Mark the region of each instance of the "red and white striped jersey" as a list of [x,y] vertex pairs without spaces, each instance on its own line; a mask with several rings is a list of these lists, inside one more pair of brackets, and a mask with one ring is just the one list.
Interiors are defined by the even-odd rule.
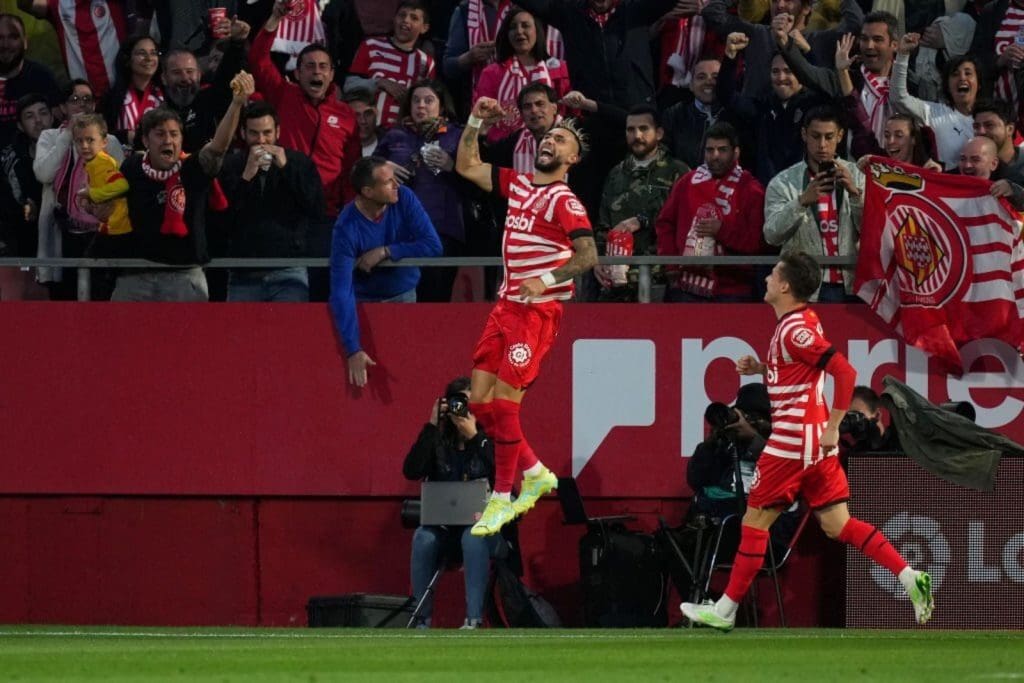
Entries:
[[57,33],[62,54],[70,77],[84,79],[91,84],[97,98],[109,91],[115,79],[115,62],[118,51],[127,34],[123,0],[47,0],[47,17]]
[[[435,77],[435,61],[423,49],[417,49],[407,52],[393,45],[391,41],[386,38],[368,38],[362,42],[350,68],[350,73],[367,78],[386,78],[407,86],[422,79]],[[400,107],[400,103],[383,90],[380,90],[376,101],[377,115],[377,124],[389,128],[397,121]]]
[[803,460],[806,467],[822,459],[818,440],[829,418],[829,410],[824,401],[823,391],[825,375],[824,367],[831,355],[832,346],[824,337],[818,315],[807,307],[783,315],[778,322],[769,347],[766,376],[766,382],[771,404],[772,432],[762,453],[783,458]]
[[291,55],[285,67],[289,71],[297,67],[296,59],[299,53],[308,45],[314,43],[326,45],[326,38],[318,3],[314,0],[291,0],[288,5],[288,13],[282,17],[271,46],[271,51]]
[[[522,280],[539,277],[565,264],[573,254],[572,239],[592,234],[592,228],[584,206],[563,181],[540,186],[533,184],[533,175],[518,173],[512,169],[500,168],[497,173],[496,186],[502,196],[508,199],[508,207],[503,238],[502,250],[504,265],[504,277],[499,296],[511,301],[526,303],[518,294]],[[571,278],[546,289],[542,295],[532,299],[532,303],[571,299],[573,292],[573,282]]]

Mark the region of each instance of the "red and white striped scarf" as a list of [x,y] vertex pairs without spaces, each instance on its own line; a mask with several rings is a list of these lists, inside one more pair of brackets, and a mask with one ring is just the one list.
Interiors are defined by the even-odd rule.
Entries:
[[502,64],[503,70],[497,93],[497,100],[507,114],[500,124],[510,132],[517,130],[522,127],[522,120],[516,104],[521,90],[534,82],[540,82],[553,87],[554,83],[546,64],[541,62],[532,67],[524,67],[517,57],[513,57]]
[[[824,256],[839,256],[839,226],[836,195],[834,188],[831,193],[819,195],[817,205],[818,225],[823,247]],[[843,284],[843,279],[841,269],[833,266],[824,268],[824,282],[831,284]]]
[[289,12],[281,20],[271,47],[271,51],[291,55],[285,68],[291,70],[297,67],[296,59],[299,53],[309,44],[316,43],[326,45],[325,31],[322,22],[318,3],[314,0],[289,0]]
[[532,173],[536,170],[534,166],[536,157],[537,145],[537,140],[529,130],[524,128],[519,135],[519,138],[513,150],[513,168],[519,173]]
[[151,82],[144,91],[140,92],[129,86],[125,94],[118,120],[118,130],[125,131],[134,131],[144,114],[148,111],[161,105],[164,100],[160,87]]
[[598,13],[588,6],[586,13],[592,19],[603,29],[612,15],[614,14],[618,6],[618,2],[615,2],[607,12],[603,13]]
[[860,68],[864,81],[865,87],[861,94],[861,100],[870,118],[870,128],[874,133],[879,145],[884,144],[884,130],[889,104],[889,78],[870,72],[862,64]]
[[551,26],[546,26],[546,49],[549,57],[554,58],[560,61],[565,61],[565,50],[563,37],[559,30]]
[[[467,27],[469,43],[470,48],[482,42],[487,42],[496,40],[497,31],[508,13],[511,4],[510,0],[499,0],[493,26],[488,22],[485,10],[483,6],[483,0],[468,0]],[[484,67],[493,60],[475,65],[473,69],[472,84],[474,88]]]
[[687,87],[690,83],[694,67],[702,53],[706,31],[706,25],[702,15],[693,15],[692,17],[678,19],[678,36],[672,52],[667,59],[667,64],[673,69],[672,85],[678,87]]
[[[1014,44],[1018,32],[1024,24],[1024,8],[1020,8],[1011,4],[1008,8],[1001,24],[995,35],[995,53],[997,57],[1002,55],[1010,45]],[[998,97],[1011,103],[1016,112],[1018,104],[1018,93],[1014,69],[1010,68],[998,69],[995,91]]]
[[[705,163],[696,169],[690,181],[691,187],[710,182],[714,183],[714,187],[702,188],[689,197],[700,206],[694,213],[684,246],[682,256],[708,255],[702,250],[698,254],[696,227],[698,221],[714,218],[724,221],[733,211],[738,185],[744,171],[737,162],[730,172],[721,178],[715,178]],[[681,270],[678,285],[680,289],[702,297],[712,298],[717,285],[717,279],[713,267],[685,267]],[[724,255],[725,251],[721,244],[712,238],[703,238],[713,240],[713,255]],[[700,203],[702,198],[712,200]]]

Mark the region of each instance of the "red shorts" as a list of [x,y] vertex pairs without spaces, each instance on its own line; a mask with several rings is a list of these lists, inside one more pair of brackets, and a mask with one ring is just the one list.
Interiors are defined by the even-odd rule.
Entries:
[[802,496],[811,509],[820,509],[849,499],[849,489],[847,479],[838,457],[827,457],[806,469],[802,460],[763,455],[757,461],[754,478],[748,497],[748,506],[758,508],[787,508],[793,503],[798,495]]
[[498,379],[514,387],[523,389],[529,386],[538,376],[541,362],[551,347],[557,334],[563,308],[561,302],[556,301],[537,304],[525,304],[502,300],[492,309],[473,354],[473,367],[497,375]]

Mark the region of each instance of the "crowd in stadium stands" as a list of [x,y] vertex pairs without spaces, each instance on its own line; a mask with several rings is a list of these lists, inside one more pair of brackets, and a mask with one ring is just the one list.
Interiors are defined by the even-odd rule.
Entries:
[[[448,256],[498,256],[505,207],[455,173],[458,142],[471,106],[480,97],[497,99],[506,115],[484,131],[483,160],[531,173],[538,140],[562,117],[578,117],[591,139],[592,152],[569,175],[569,184],[588,208],[602,255],[769,255],[790,248],[819,255],[856,255],[865,193],[865,156],[879,155],[947,172],[989,178],[993,194],[1024,208],[1024,158],[1020,146],[1024,0],[6,0],[0,7],[0,257],[144,257],[169,267],[135,272],[92,271],[92,298],[117,300],[327,301],[332,284],[326,270],[301,268],[238,269],[226,274],[201,267],[213,257],[328,257],[333,230],[371,230],[354,217],[355,186],[372,202],[374,176],[353,184],[356,161],[371,154],[403,187],[418,229],[422,218],[435,239],[427,251],[374,244],[371,258],[358,234],[333,235],[357,270],[346,286],[356,300],[394,295],[359,284],[381,259],[422,253]],[[759,299],[757,266],[653,268],[655,301],[749,301]],[[77,283],[71,268],[5,273],[0,293],[73,300]],[[577,298],[590,301],[635,302],[639,296],[637,267],[601,265],[587,276]],[[451,301],[457,271],[438,267],[401,275],[403,300]],[[852,269],[825,268],[818,301],[851,301]],[[495,269],[487,269],[485,295],[494,296]]]

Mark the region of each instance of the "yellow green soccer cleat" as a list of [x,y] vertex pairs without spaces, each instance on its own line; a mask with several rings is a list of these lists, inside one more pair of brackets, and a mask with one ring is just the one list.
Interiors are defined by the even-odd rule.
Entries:
[[910,599],[913,606],[916,619],[918,623],[922,625],[930,620],[934,607],[934,601],[931,590],[931,582],[930,575],[925,572],[918,572],[915,578],[914,585],[908,593]]
[[731,631],[735,623],[735,616],[731,619],[727,619],[719,615],[715,609],[715,603],[709,600],[701,604],[685,602],[681,603],[680,607],[682,614],[688,618],[691,623],[705,625],[726,632]]
[[546,467],[537,477],[524,477],[520,490],[520,494],[512,504],[513,510],[518,517],[532,509],[540,497],[556,489],[558,485],[558,478]]
[[498,533],[502,527],[513,520],[516,514],[510,501],[492,497],[485,508],[480,519],[471,529],[471,536],[489,536]]

